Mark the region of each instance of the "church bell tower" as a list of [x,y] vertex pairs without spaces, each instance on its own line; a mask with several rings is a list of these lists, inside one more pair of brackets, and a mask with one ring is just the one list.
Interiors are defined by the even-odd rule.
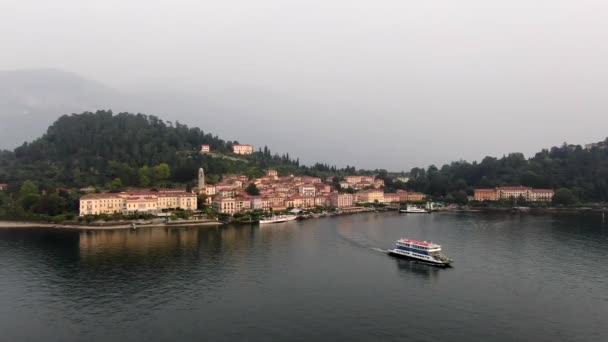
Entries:
[[198,188],[199,192],[203,191],[205,188],[205,176],[203,168],[199,168],[198,175]]

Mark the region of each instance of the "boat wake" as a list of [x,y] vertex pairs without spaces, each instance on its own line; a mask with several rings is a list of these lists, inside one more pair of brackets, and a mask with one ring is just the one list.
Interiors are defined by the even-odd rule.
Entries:
[[388,253],[388,250],[386,250],[379,248],[372,247],[369,249],[383,253]]

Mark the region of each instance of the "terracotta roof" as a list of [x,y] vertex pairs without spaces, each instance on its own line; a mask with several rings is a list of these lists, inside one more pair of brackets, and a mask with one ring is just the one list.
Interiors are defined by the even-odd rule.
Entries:
[[82,200],[102,199],[115,198],[121,198],[120,193],[99,193],[97,194],[88,194],[81,197],[79,198]]
[[497,190],[531,190],[531,188],[530,187],[518,186],[504,186],[502,187],[497,187]]

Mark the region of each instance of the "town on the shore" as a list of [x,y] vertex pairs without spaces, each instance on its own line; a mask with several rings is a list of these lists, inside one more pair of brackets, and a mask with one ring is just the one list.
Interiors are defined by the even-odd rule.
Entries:
[[[198,172],[197,186],[190,191],[183,189],[132,189],[117,193],[91,193],[80,197],[79,216],[123,214],[149,214],[162,216],[174,210],[194,212],[199,208],[199,198],[217,214],[231,215],[252,211],[275,212],[290,210],[306,210],[316,208],[330,208],[344,212],[356,211],[367,205],[383,205],[398,207],[405,203],[423,203],[430,198],[424,193],[401,190],[394,192],[384,192],[384,179],[366,175],[346,175],[338,182],[333,176],[322,179],[318,177],[294,175],[280,175],[276,169],[268,169],[262,177],[251,179],[243,174],[225,174],[219,183],[213,184],[206,183],[204,170],[200,168]],[[469,200],[480,202],[523,199],[527,202],[551,202],[555,191],[551,189],[537,189],[521,186],[506,186],[489,189],[475,189]],[[233,153],[240,155],[253,154],[253,145],[233,145]],[[209,145],[201,145],[201,153],[211,153]],[[407,182],[407,177],[399,177],[398,181]]]

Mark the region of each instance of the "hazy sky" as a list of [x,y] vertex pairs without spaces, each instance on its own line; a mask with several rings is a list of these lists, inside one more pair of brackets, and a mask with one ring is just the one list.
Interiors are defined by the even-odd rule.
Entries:
[[71,71],[126,92],[166,92],[192,94],[224,110],[196,115],[172,113],[186,123],[199,126],[226,138],[270,146],[274,150],[300,156],[302,160],[398,170],[461,159],[473,160],[514,151],[529,153],[566,141],[580,144],[604,139],[608,134],[608,0],[513,0],[503,1],[475,0],[371,1],[291,0],[176,1],[0,0],[0,69],[51,67]]

